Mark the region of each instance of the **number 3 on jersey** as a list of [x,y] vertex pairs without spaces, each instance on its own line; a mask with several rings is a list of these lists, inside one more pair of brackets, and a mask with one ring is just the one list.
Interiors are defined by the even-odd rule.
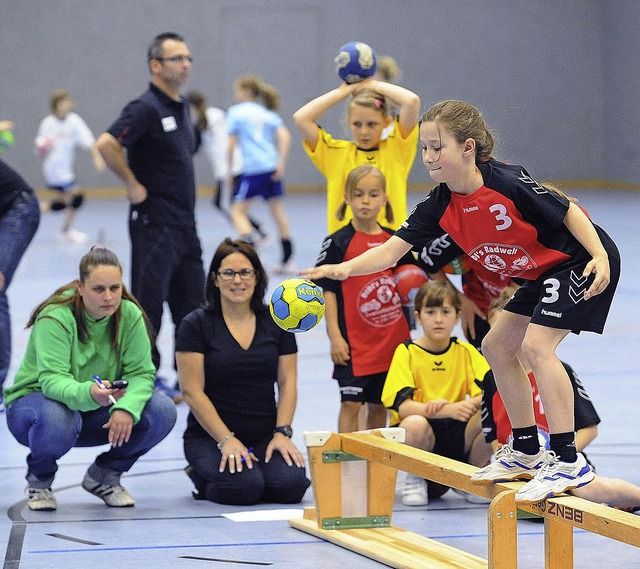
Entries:
[[495,229],[499,231],[508,229],[512,224],[512,220],[507,214],[507,210],[505,206],[501,204],[495,204],[488,208],[495,216],[496,220],[498,223]]

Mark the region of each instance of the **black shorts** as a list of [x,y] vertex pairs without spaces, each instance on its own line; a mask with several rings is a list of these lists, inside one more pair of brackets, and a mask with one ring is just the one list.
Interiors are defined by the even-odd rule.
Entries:
[[602,334],[620,276],[620,257],[617,247],[610,237],[599,227],[595,227],[609,257],[610,269],[610,283],[602,293],[584,301],[583,295],[595,278],[593,274],[585,279],[582,275],[586,265],[591,259],[587,252],[552,269],[534,281],[526,281],[516,292],[514,296],[505,307],[506,311],[530,317],[532,323],[556,329],[570,330],[576,334],[586,330]]
[[435,438],[435,444],[432,453],[443,456],[462,462],[466,462],[467,457],[465,451],[465,431],[468,423],[449,418],[443,419],[429,419]]
[[368,375],[367,376],[336,378],[338,382],[341,396],[341,401],[353,401],[357,402],[381,404],[381,398],[382,392],[386,378],[388,372],[384,372],[376,374]]

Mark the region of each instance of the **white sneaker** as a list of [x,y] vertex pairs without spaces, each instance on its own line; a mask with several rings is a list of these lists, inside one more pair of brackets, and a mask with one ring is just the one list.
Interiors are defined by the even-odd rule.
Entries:
[[103,500],[105,504],[111,507],[131,507],[135,505],[135,501],[126,489],[120,485],[110,485],[101,483],[96,481],[87,473],[82,482],[82,488]]
[[429,504],[428,496],[427,481],[421,478],[407,472],[401,500],[403,505],[408,506],[425,506]]
[[572,463],[560,462],[554,452],[549,451],[544,465],[540,468],[535,477],[515,493],[515,500],[519,503],[536,503],[565,492],[585,485],[592,481],[596,475],[582,454],[578,453],[576,461]]
[[82,244],[87,242],[89,238],[88,235],[72,228],[70,228],[65,231],[61,231],[59,234],[60,239],[69,243],[76,244]]
[[27,506],[34,511],[54,511],[57,507],[56,499],[52,492],[51,488],[44,489],[31,487],[27,487],[26,491],[29,497],[27,501]]
[[475,472],[471,477],[471,482],[478,484],[488,484],[499,481],[526,480],[532,479],[540,468],[544,465],[547,452],[544,448],[540,448],[539,452],[534,455],[529,455],[513,450],[510,444],[505,444],[498,451],[495,457],[495,461]]

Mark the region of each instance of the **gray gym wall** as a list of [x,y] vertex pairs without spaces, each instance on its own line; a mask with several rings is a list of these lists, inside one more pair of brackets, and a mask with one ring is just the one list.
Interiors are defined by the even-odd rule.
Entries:
[[[156,33],[173,30],[185,36],[196,62],[188,87],[203,90],[211,104],[225,107],[232,104],[232,82],[239,74],[256,73],[282,92],[282,116],[294,135],[286,182],[291,185],[322,185],[323,179],[304,155],[291,115],[303,103],[339,84],[332,62],[340,45],[356,39],[371,44],[378,54],[391,54],[403,69],[402,85],[420,94],[424,108],[445,97],[467,100],[481,109],[497,135],[496,157],[524,165],[539,180],[605,180],[637,187],[640,182],[640,154],[636,135],[640,113],[640,3],[636,0],[531,0],[525,1],[445,0],[111,0],[2,0],[0,7],[0,52],[2,56],[2,88],[0,92],[0,117],[16,121],[16,145],[1,155],[37,187],[42,185],[39,159],[31,149],[39,120],[49,111],[49,93],[56,88],[69,88],[76,99],[76,109],[97,135],[111,123],[125,103],[144,91],[149,78],[145,56],[148,43]],[[86,187],[120,186],[112,173],[96,174],[87,153],[78,153],[76,172],[80,183]],[[343,105],[320,121],[333,133],[348,136],[341,126]],[[209,185],[212,177],[204,155],[196,157],[198,184]],[[410,181],[430,186],[424,167],[416,160]]]

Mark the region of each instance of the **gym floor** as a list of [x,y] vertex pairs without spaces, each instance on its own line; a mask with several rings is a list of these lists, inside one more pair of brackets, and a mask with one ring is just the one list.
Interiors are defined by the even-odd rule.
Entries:
[[[304,507],[314,505],[310,489],[302,503],[291,508],[270,504],[241,508],[192,500],[190,482],[183,472],[182,436],[188,409],[180,403],[178,423],[170,435],[132,468],[122,481],[137,501],[135,508],[111,509],[79,487],[85,470],[101,449],[74,449],[63,458],[53,487],[59,506],[56,512],[31,512],[25,504],[25,459],[27,452],[8,432],[4,415],[0,415],[0,471],[4,485],[0,503],[0,547],[4,550],[4,569],[22,569],[131,566],[136,568],[249,567],[352,569],[383,567],[379,563],[291,528],[286,519],[301,515]],[[640,296],[636,214],[640,209],[640,193],[589,190],[571,192],[618,243],[623,257],[623,274],[604,336],[584,334],[567,338],[558,353],[578,371],[602,418],[599,437],[589,447],[589,455],[602,475],[624,478],[640,485],[640,442],[637,429],[636,383],[640,368],[635,350],[640,344]],[[61,284],[76,278],[78,261],[90,245],[67,245],[55,240],[61,222],[60,215],[47,214],[9,289],[14,338],[12,371],[17,367],[29,336],[23,327],[34,306]],[[404,476],[399,472],[393,524],[486,558],[487,554],[486,506],[471,504],[451,491],[423,508],[402,507],[399,497]],[[294,440],[303,449],[303,432],[336,429],[339,400],[337,387],[330,378],[331,366],[324,325],[299,336],[299,400],[294,425]],[[85,207],[78,214],[77,229],[89,233],[92,242],[101,242],[119,254],[126,271],[129,260],[129,242],[126,226],[127,204],[122,200],[96,200],[89,191]],[[291,222],[298,266],[311,266],[325,234],[325,200],[321,194],[296,194],[287,197],[286,206]],[[575,529],[575,568],[588,569],[606,567],[640,568],[640,552],[636,548]],[[213,207],[209,198],[199,198],[197,214],[206,268],[218,243],[233,230]],[[538,521],[518,521],[519,567],[525,569],[544,568],[543,527]],[[162,373],[172,379],[172,326],[167,316],[159,341],[163,357]],[[278,262],[279,244],[276,238],[260,251],[264,262],[270,268]],[[258,203],[254,212],[271,227],[266,207]],[[273,274],[271,289],[283,278]],[[410,193],[412,205],[422,196]]]

